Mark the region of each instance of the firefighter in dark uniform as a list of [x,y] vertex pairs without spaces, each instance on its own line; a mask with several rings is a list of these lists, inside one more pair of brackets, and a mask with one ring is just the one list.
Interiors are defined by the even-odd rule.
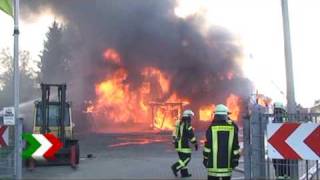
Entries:
[[178,176],[178,172],[180,171],[181,177],[191,177],[191,174],[189,174],[187,166],[191,159],[192,148],[188,145],[190,141],[194,146],[196,151],[197,149],[198,151],[198,146],[197,142],[193,129],[191,125],[191,121],[194,116],[194,113],[190,110],[185,110],[183,113],[181,120],[177,122],[175,132],[173,135],[174,142],[176,151],[178,152],[179,159],[176,163],[171,166],[173,173],[176,177]]
[[[290,162],[289,160],[281,159],[274,159],[272,160],[275,171],[275,175],[277,180],[290,179]],[[284,123],[286,120],[287,122],[287,115],[284,105],[280,102],[275,102],[274,105],[274,116],[273,123]]]
[[208,180],[227,180],[231,179],[232,174],[232,170],[237,166],[240,156],[240,148],[238,140],[238,127],[233,121],[229,119],[228,114],[230,114],[228,109],[224,104],[220,104],[216,106],[213,120],[211,124],[208,128],[206,132],[206,139],[204,148],[203,153],[203,165],[207,168],[208,176]]

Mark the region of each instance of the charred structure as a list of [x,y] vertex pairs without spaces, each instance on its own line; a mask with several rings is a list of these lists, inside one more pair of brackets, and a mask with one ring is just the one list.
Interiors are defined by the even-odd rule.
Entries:
[[[70,62],[72,73],[70,84],[72,100],[80,112],[86,113],[92,130],[101,131],[108,131],[117,129],[133,130],[137,127],[150,128],[151,112],[150,102],[177,103],[182,103],[184,108],[191,108],[197,113],[197,117],[201,119],[201,113],[210,120],[210,113],[213,109],[214,104],[222,103],[231,104],[236,107],[237,117],[241,108],[241,98],[248,96],[251,91],[251,84],[243,75],[241,68],[241,48],[230,33],[221,27],[202,28],[203,22],[201,18],[196,16],[185,19],[181,19],[175,16],[174,11],[175,3],[171,0],[163,0],[159,1],[149,0],[132,1],[128,0],[98,0],[94,1],[80,0],[55,0],[51,1],[33,0],[22,1],[24,17],[28,19],[45,9],[50,9],[58,16],[62,16],[68,28],[63,37],[70,48],[71,57]],[[170,120],[170,127],[174,127],[173,120]],[[161,116],[163,112],[156,112]],[[63,82],[64,77],[60,77]]]

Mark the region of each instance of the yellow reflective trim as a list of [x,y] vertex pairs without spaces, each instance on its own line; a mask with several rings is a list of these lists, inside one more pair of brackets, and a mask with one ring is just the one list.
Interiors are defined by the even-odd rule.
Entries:
[[179,160],[180,165],[185,166],[184,162],[181,160]]
[[227,125],[229,126],[212,126],[213,129],[217,131],[230,131],[234,129],[234,127],[232,126]]
[[204,159],[208,159],[208,157],[204,156]]
[[229,132],[228,148],[228,166],[230,169],[231,165],[231,155],[232,149],[234,138],[234,129],[232,126],[232,128]]
[[183,134],[183,129],[184,123],[183,123],[179,125],[181,126],[179,127],[180,129],[180,136],[178,144],[178,149],[181,149],[182,145],[181,146]]
[[218,149],[217,145],[218,147],[217,136],[217,129],[216,131],[215,126],[212,126],[212,147],[213,153],[212,151],[213,155],[212,153],[213,157],[212,155],[213,159],[213,168],[215,168],[216,170],[217,166],[217,155]]
[[180,165],[176,168],[179,169],[185,166],[184,162],[183,161],[179,159],[179,161],[178,161]]
[[230,162],[231,164],[231,155],[233,142],[234,136],[234,127],[232,126],[212,126],[212,138],[213,144],[212,142],[213,156],[213,168],[216,169],[217,169],[217,160],[218,142],[217,138],[218,132],[223,131],[229,132],[228,145],[228,167],[231,167]]
[[233,170],[230,168],[207,168],[207,170],[211,172],[222,173],[226,172],[230,172]]
[[192,153],[192,149],[190,148],[177,148],[176,150],[177,152],[188,153]]
[[180,158],[178,161],[180,165],[176,168],[178,169],[182,168],[182,169],[187,166],[185,165],[189,162],[187,161],[190,161],[190,158],[188,158],[184,161],[183,162]]
[[232,175],[232,172],[222,173],[208,172],[209,177],[210,176],[223,177],[227,177]]
[[189,126],[188,130],[192,130],[192,126]]
[[184,165],[185,167],[188,162],[189,160],[190,162],[190,158],[188,158],[184,161]]
[[211,149],[204,147],[204,152],[208,152],[207,153],[211,152]]

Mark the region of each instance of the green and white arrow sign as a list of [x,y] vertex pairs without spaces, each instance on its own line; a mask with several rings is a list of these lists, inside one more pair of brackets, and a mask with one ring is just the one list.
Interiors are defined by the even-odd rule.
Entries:
[[28,159],[32,157],[33,159],[38,160],[49,160],[54,158],[55,153],[59,151],[62,147],[63,146],[62,142],[53,135],[51,134],[38,134],[24,133],[22,136],[23,140],[25,140],[27,144],[26,149],[22,152],[22,156],[24,159]]

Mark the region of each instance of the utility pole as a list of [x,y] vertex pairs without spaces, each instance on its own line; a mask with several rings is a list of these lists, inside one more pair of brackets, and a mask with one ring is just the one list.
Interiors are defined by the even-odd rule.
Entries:
[[[284,43],[286,72],[287,102],[287,106],[288,114],[290,115],[288,119],[289,121],[293,121],[295,120],[293,114],[297,113],[296,112],[296,106],[294,88],[293,66],[292,61],[291,41],[290,36],[290,27],[289,20],[288,5],[288,1],[286,0],[281,0],[282,4],[282,11],[283,25]],[[292,160],[289,167],[287,167],[291,169],[291,179],[297,179],[299,178],[299,174],[298,161],[294,161]]]
[[17,180],[21,180],[22,178],[22,161],[21,157],[22,151],[22,123],[20,118],[19,117],[19,110],[20,92],[19,84],[20,86],[19,59],[19,0],[14,0],[14,95],[15,127],[15,179]]
[[288,4],[287,0],[282,0],[282,9],[283,27],[284,41],[285,59],[286,75],[287,95],[287,101],[288,113],[292,114],[296,113],[296,105],[295,98],[294,85],[293,68],[292,59],[291,42],[290,33],[288,9]]

